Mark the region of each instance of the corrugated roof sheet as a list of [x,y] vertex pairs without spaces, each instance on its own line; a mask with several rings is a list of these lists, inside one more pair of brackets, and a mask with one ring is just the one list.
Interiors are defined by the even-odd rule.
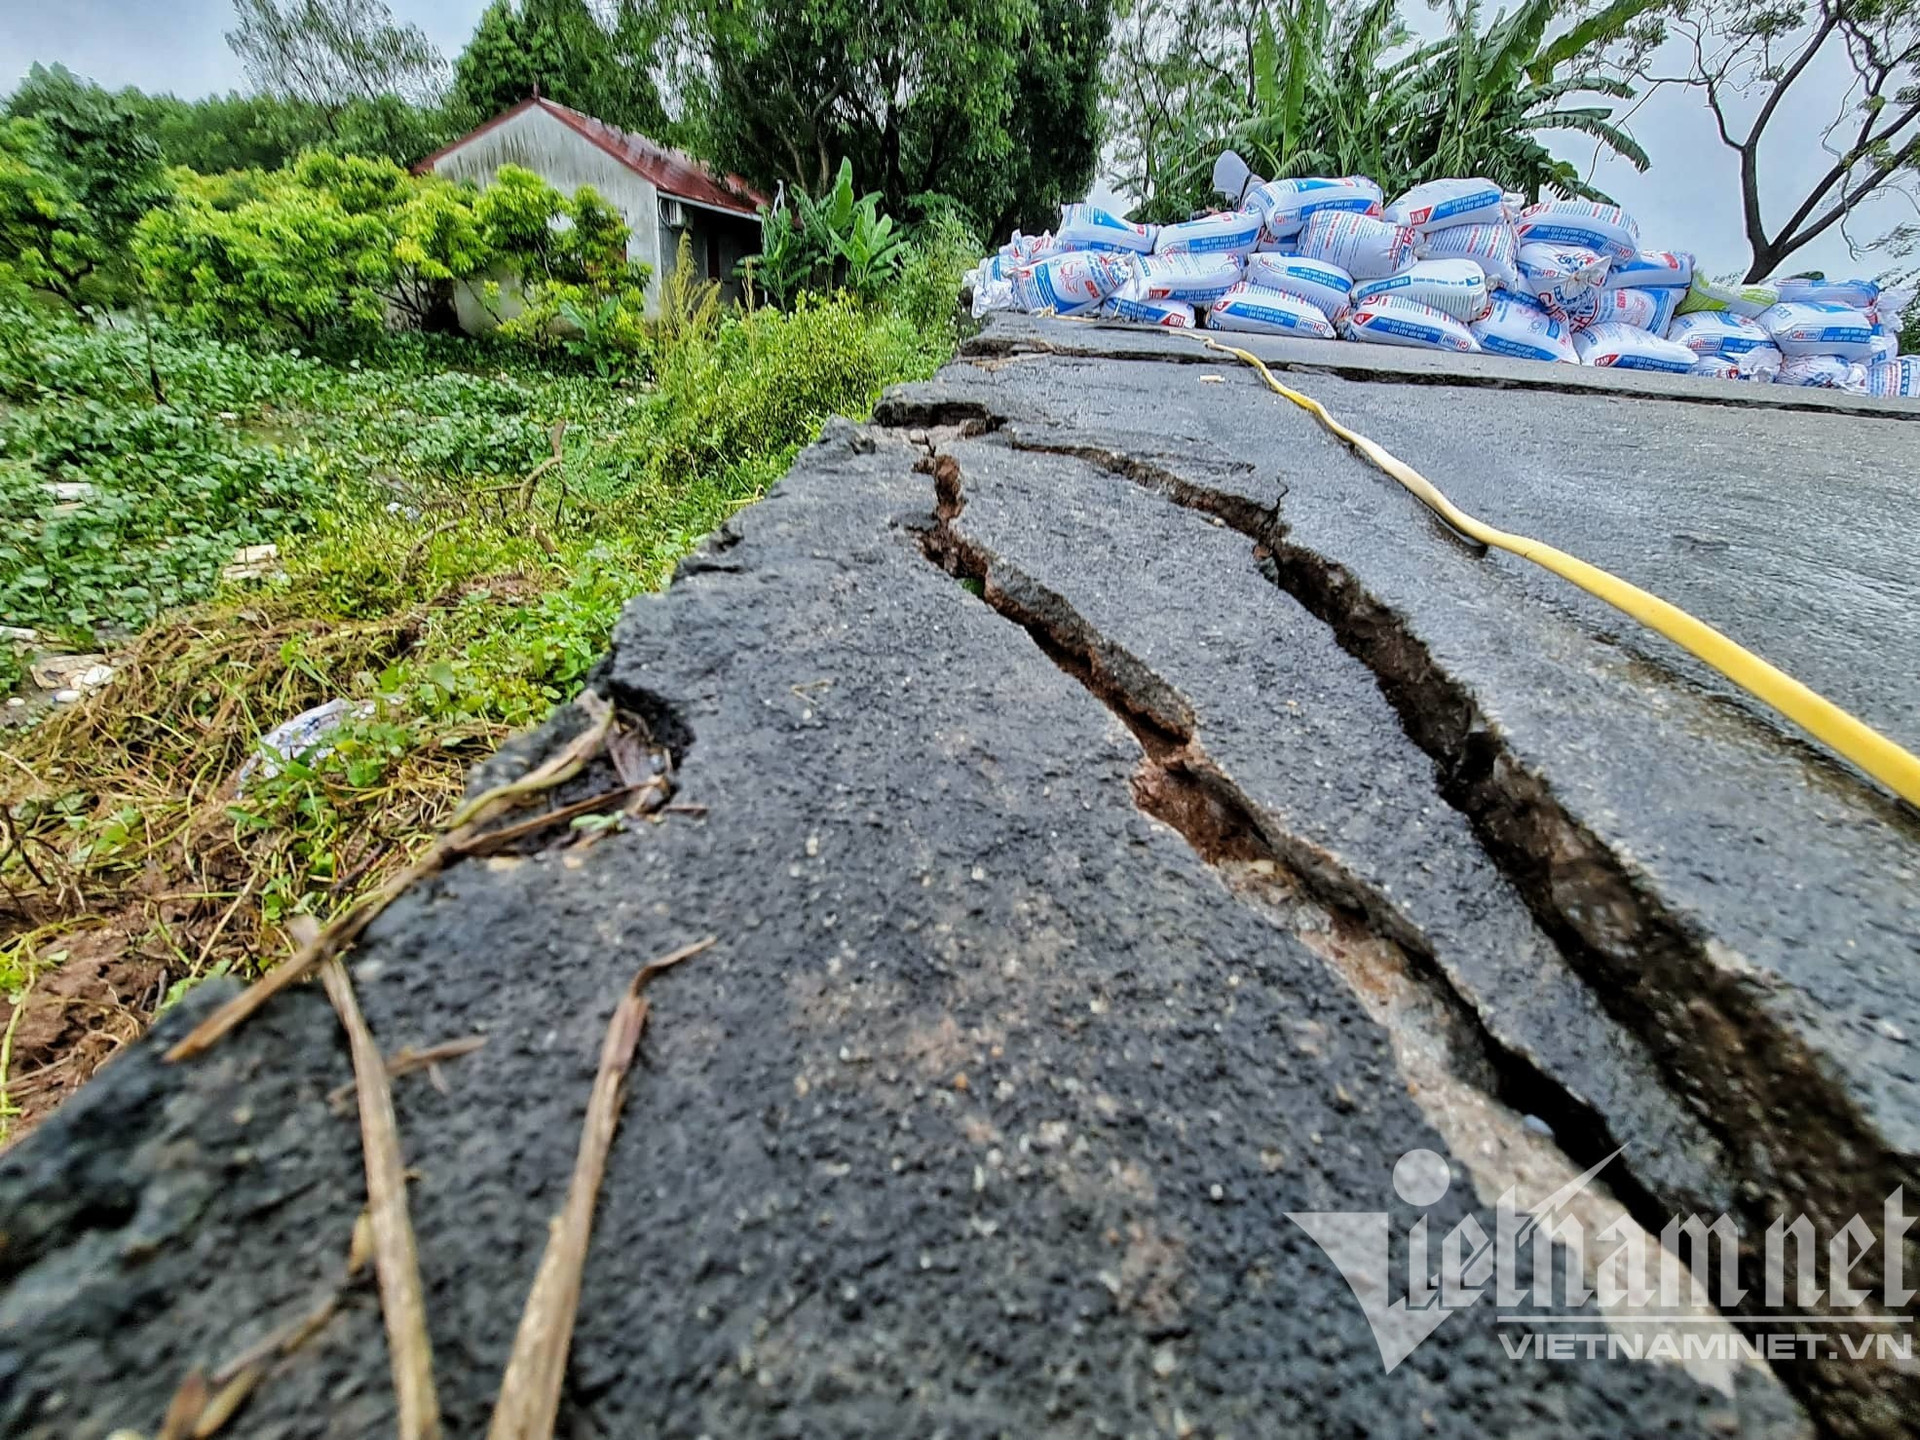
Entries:
[[531,108],[540,108],[621,163],[650,181],[665,196],[749,217],[768,199],[736,174],[717,175],[692,157],[543,97],[526,100],[415,164],[415,172],[429,171],[438,160],[509,119]]

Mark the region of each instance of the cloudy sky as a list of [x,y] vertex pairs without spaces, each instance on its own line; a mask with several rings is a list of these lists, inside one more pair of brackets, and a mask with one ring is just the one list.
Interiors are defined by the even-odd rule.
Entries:
[[[233,15],[228,0],[0,0],[0,86],[10,87],[34,60],[57,61],[108,86],[132,85],[191,97],[244,86],[244,75],[222,36]],[[1691,249],[1711,273],[1744,270],[1747,253],[1741,229],[1735,160],[1719,143],[1709,116],[1694,92],[1674,87],[1646,97],[1631,126],[1654,163],[1644,176],[1619,161],[1601,163],[1593,179],[1635,214],[1648,247]],[[1763,196],[1770,220],[1786,214],[1825,167],[1819,131],[1831,120],[1846,78],[1842,67],[1831,67],[1824,75],[1812,70],[1799,84],[1798,109],[1784,105],[1769,127]],[[419,25],[449,57],[464,46],[485,0],[392,0],[396,15]],[[1830,273],[1875,273],[1891,263],[1884,255],[1853,257],[1838,227],[1794,258],[1794,268],[1824,268]],[[1895,224],[1920,217],[1904,199],[1891,196],[1861,211],[1850,225],[1856,241],[1867,245]],[[1587,169],[1593,158],[1591,142],[1554,144],[1556,151]],[[1416,0],[1406,6],[1416,26],[1424,19]]]

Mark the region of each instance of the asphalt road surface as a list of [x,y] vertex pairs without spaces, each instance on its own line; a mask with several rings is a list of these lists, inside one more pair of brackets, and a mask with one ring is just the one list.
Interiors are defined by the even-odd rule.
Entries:
[[[1735,1218],[1747,1313],[1698,1317],[1703,1335],[1762,1317],[1760,1233],[1804,1213],[1823,1243],[1858,1213],[1882,1255],[1884,1197],[1920,1175],[1920,818],[1679,651],[1526,562],[1467,546],[1243,367],[1183,336],[1003,318],[934,382],[890,394],[870,427],[833,422],[786,479],[627,611],[594,687],[651,722],[678,761],[673,811],[595,845],[465,862],[395,903],[351,955],[362,1006],[388,1051],[483,1034],[483,1048],[395,1086],[447,1433],[479,1435],[569,1169],[607,1016],[643,961],[710,932],[719,943],[662,978],[602,1194],[558,1433],[569,1436],[1889,1436],[1915,1433],[1920,1380],[1898,1360],[1519,1359],[1491,1294],[1457,1301],[1391,1370],[1382,1353],[1409,1324],[1407,1236],[1496,1233],[1503,1191],[1530,1205],[1606,1159],[1573,1213],[1649,1242],[1676,1213]],[[1911,748],[1920,748],[1920,406],[1265,339],[1249,346],[1489,522],[1547,539],[1694,611]],[[200,1060],[168,1067],[159,1051],[230,991],[207,984],[0,1163],[0,1434],[39,1437],[151,1433],[188,1370],[217,1367],[337,1291],[364,1190],[345,1043],[322,995],[296,989]],[[395,1412],[376,1297],[362,1281],[311,1339],[271,1365],[229,1433],[280,1438],[389,1434]],[[1372,1312],[1308,1229],[1329,1213],[1377,1217],[1386,1253]],[[570,710],[493,762],[481,784],[524,770],[583,724]],[[1573,1329],[1630,1334],[1632,1311],[1586,1303]],[[1881,1328],[1911,1336],[1910,1303]]]

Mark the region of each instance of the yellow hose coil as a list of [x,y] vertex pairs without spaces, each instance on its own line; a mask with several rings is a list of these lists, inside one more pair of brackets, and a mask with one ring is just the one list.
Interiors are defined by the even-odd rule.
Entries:
[[1532,561],[1611,605],[1685,649],[1888,787],[1907,802],[1920,807],[1920,759],[1854,716],[1680,608],[1612,574],[1542,542],[1494,528],[1459,509],[1427,479],[1372,440],[1343,426],[1317,401],[1280,383],[1264,362],[1250,352],[1207,339],[1209,349],[1229,354],[1254,367],[1273,391],[1311,413],[1324,426],[1418,498],[1456,531],[1478,542]]

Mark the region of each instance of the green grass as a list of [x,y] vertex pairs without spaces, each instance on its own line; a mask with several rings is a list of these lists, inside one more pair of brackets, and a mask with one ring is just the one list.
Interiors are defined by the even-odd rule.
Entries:
[[[110,926],[131,950],[165,959],[174,990],[202,975],[272,963],[294,913],[326,918],[386,877],[431,838],[473,763],[578,690],[627,598],[662,584],[693,541],[764,491],[829,414],[865,415],[886,384],[930,374],[951,352],[950,325],[818,299],[787,313],[730,314],[658,346],[645,375],[624,381],[544,369],[520,353],[471,342],[400,339],[345,365],[161,330],[154,349],[167,400],[152,401],[141,338],[16,309],[0,310],[0,621],[42,629],[62,650],[113,649],[120,670],[107,690],[25,732],[0,732],[0,992],[14,999],[78,927]],[[231,780],[273,724],[337,695],[366,704],[327,756],[307,756],[236,796]],[[223,583],[219,574],[239,546],[278,544],[281,570],[267,579]],[[524,486],[561,427],[561,461]],[[50,481],[90,486],[78,506],[58,500]],[[17,665],[6,655],[0,686],[18,684]]]

